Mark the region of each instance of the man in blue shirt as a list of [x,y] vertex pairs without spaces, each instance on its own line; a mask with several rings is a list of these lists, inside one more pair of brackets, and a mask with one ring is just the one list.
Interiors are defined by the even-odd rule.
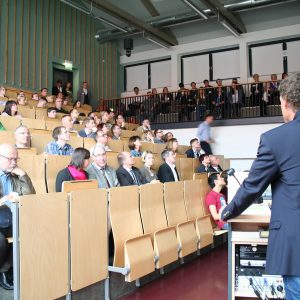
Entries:
[[12,216],[10,210],[6,205],[1,205],[4,201],[3,197],[9,195],[12,191],[19,195],[34,194],[35,190],[28,175],[21,169],[17,166],[18,156],[17,148],[10,144],[1,144],[0,147],[0,286],[9,290],[13,289],[12,264],[12,247],[8,243],[6,238],[12,236]]
[[54,155],[72,155],[73,152],[73,148],[68,144],[67,143],[70,139],[70,134],[67,129],[63,126],[59,126],[59,127],[54,128],[52,135],[54,141],[48,143],[46,147],[45,152],[46,153]]
[[214,116],[211,114],[209,114],[205,116],[204,122],[203,122],[198,126],[197,135],[197,136],[200,141],[201,148],[202,148],[204,152],[208,155],[212,154],[212,152],[210,144],[213,143],[214,143],[214,141],[211,137],[210,129],[210,125],[212,124],[214,120]]

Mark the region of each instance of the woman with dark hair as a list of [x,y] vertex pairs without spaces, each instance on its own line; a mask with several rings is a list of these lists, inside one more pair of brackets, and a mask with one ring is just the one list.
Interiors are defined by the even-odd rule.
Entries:
[[18,110],[16,101],[10,100],[6,102],[4,109],[1,115],[4,116],[15,116],[20,118],[22,117],[18,114]]
[[73,89],[72,84],[69,80],[66,85],[65,89],[67,96],[68,99],[71,104],[73,101]]
[[[73,109],[77,109],[81,108],[81,102],[78,100],[76,100],[73,105]],[[85,116],[85,114],[81,112],[79,112],[79,116]]]
[[88,166],[89,165],[90,153],[89,151],[83,148],[76,148],[73,153],[72,155],[70,164],[65,168],[60,171],[57,175],[56,182],[56,192],[61,192],[62,190],[62,185],[64,181],[83,180],[87,180],[88,178],[88,174],[85,170]]
[[128,147],[129,147],[131,156],[136,157],[141,157],[142,155],[141,150],[140,152],[141,144],[141,138],[138,136],[133,136],[129,138],[129,142]]

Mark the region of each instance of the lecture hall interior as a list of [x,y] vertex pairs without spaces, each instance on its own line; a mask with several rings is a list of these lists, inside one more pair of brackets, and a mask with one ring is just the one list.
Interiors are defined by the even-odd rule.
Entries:
[[284,124],[281,99],[281,82],[300,72],[300,0],[0,0],[0,300],[49,300],[53,299],[82,300],[136,300],[140,299],[213,300],[287,299],[283,279],[280,275],[271,275],[265,270],[273,189],[268,186],[261,196],[240,216],[224,221],[221,214],[248,176],[253,162],[256,158],[261,134]]

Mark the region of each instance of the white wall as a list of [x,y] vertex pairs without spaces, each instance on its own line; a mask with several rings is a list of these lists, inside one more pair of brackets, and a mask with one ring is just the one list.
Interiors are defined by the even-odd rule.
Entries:
[[[215,142],[212,147],[213,153],[223,155],[227,158],[255,158],[257,153],[257,149],[259,144],[260,136],[263,133],[269,130],[277,127],[282,125],[278,123],[276,124],[265,124],[253,125],[231,126],[224,126],[212,127],[211,132]],[[189,141],[196,136],[197,132],[197,128],[189,128],[185,129],[165,129],[164,132],[171,131],[178,140],[180,144],[185,145],[189,145]],[[245,169],[249,166],[249,162],[244,162],[247,163],[243,168]]]
[[[171,69],[172,75],[171,89],[177,90],[178,84],[180,80],[180,57],[183,55],[202,52],[239,46],[239,66],[240,82],[245,83],[249,81],[248,50],[248,45],[250,44],[264,42],[274,40],[283,39],[291,37],[299,36],[300,30],[300,24],[287,26],[252,32],[244,34],[237,38],[233,36],[227,36],[213,39],[201,40],[192,43],[182,44],[166,49],[158,49],[140,52],[136,53],[132,53],[131,57],[121,56],[120,63],[124,65],[137,63],[160,59],[168,57],[171,57]],[[126,96],[126,93],[122,94]]]

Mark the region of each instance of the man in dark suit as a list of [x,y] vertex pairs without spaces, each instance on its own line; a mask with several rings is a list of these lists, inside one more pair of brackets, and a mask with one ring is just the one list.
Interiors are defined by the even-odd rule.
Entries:
[[57,80],[56,84],[57,85],[52,88],[52,95],[55,95],[56,96],[61,92],[65,98],[67,96],[67,92],[66,92],[65,88],[62,87],[62,82],[61,80]]
[[223,171],[223,170],[220,165],[220,160],[217,156],[213,155],[211,155],[209,156],[210,164],[209,171],[207,171],[212,173],[215,172],[219,173]]
[[175,155],[173,151],[170,151],[166,149],[161,154],[162,159],[165,161],[159,168],[157,176],[158,178],[162,183],[169,182],[179,181],[181,179],[180,178],[175,165],[176,157],[176,153]]
[[91,98],[91,94],[89,89],[88,88],[88,84],[85,80],[82,84],[82,86],[78,91],[77,96],[77,100],[80,101],[81,105],[86,104],[90,104]]
[[187,158],[197,158],[199,159],[202,154],[206,154],[205,153],[201,148],[201,146],[199,140],[196,138],[195,138],[190,141],[191,149],[187,150],[185,153],[187,156]]
[[116,171],[118,182],[119,180],[120,186],[124,186],[139,185],[148,183],[146,181],[140,172],[138,168],[134,167],[133,168],[134,163],[134,159],[129,152],[123,152],[119,153],[117,158],[120,166]]
[[300,221],[299,217],[300,213],[300,141],[298,137],[300,130],[300,73],[291,75],[282,81],[279,88],[281,97],[281,108],[284,120],[287,123],[265,133],[261,136],[257,157],[252,166],[248,177],[244,182],[229,205],[222,211],[222,219],[227,220],[238,216],[260,196],[271,183],[272,189],[272,200],[271,219],[269,227],[269,235],[266,268],[267,273],[271,274],[282,275],[284,280],[286,299],[300,299]]
[[[207,173],[211,172],[210,159],[209,155],[206,154],[202,154],[199,159],[199,160],[201,164],[196,171],[198,173]],[[214,172],[216,171],[211,171]]]

